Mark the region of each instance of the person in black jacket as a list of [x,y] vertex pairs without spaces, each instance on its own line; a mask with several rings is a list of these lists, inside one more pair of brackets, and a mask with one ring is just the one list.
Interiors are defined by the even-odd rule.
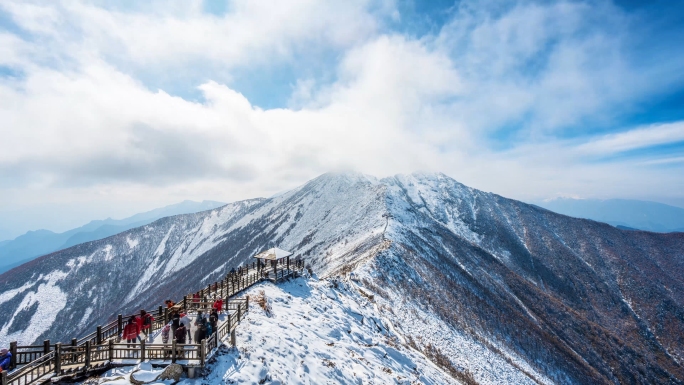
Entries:
[[209,318],[209,322],[210,330],[208,331],[208,335],[211,336],[212,334],[217,332],[217,326],[219,317],[218,312],[214,309],[213,309]]
[[171,316],[171,328],[173,339],[176,335],[176,331],[180,325],[180,316],[178,312],[174,311]]
[[206,339],[206,327],[204,324],[200,324],[195,331],[195,336],[194,334],[195,339],[195,343],[197,344],[201,343],[201,341]]
[[[180,322],[179,326],[174,334],[175,339],[178,344],[185,344],[186,342],[186,329],[183,322]],[[178,348],[177,352],[177,356],[181,358],[183,357],[184,348]]]

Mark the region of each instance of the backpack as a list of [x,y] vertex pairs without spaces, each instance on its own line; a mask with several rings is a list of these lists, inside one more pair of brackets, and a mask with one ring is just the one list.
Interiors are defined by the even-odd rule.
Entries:
[[185,326],[181,326],[176,329],[175,336],[177,342],[184,343],[186,338],[186,330]]

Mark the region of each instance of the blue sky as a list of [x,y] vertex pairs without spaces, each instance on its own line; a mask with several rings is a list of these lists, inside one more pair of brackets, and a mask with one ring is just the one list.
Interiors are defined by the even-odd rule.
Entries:
[[441,171],[468,185],[527,202],[557,197],[645,199],[684,206],[684,29],[684,3],[668,1],[434,1],[352,0],[340,4],[315,0],[295,0],[277,3],[257,1],[79,2],[6,0],[0,3],[0,181],[0,239],[34,228],[63,230],[96,218],[122,216],[187,199],[228,201],[273,194],[331,170],[354,170],[378,176],[424,171]]

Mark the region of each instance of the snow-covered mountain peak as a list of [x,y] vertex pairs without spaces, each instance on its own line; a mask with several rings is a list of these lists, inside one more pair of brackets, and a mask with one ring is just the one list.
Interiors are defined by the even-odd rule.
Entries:
[[[605,224],[562,216],[539,208],[465,186],[442,174],[399,175],[379,180],[356,173],[328,173],[290,191],[271,198],[235,202],[210,211],[166,218],[99,241],[89,242],[41,258],[0,276],[0,303],[11,312],[0,312],[0,346],[15,337],[22,345],[45,339],[65,339],[91,331],[117,314],[157,306],[165,299],[178,297],[218,280],[233,266],[251,262],[253,254],[275,245],[304,258],[309,267],[321,277],[345,276],[353,271],[366,293],[396,312],[389,316],[407,326],[400,332],[417,349],[454,370],[479,367],[459,360],[470,360],[459,341],[478,348],[492,362],[506,362],[521,375],[540,383],[682,383],[684,344],[674,336],[684,335],[684,279],[684,235],[621,231]],[[472,373],[480,383],[507,381],[496,375]],[[62,309],[50,308],[56,294],[69,298]],[[33,313],[54,312],[55,316],[34,324]],[[632,362],[644,362],[637,370]]]

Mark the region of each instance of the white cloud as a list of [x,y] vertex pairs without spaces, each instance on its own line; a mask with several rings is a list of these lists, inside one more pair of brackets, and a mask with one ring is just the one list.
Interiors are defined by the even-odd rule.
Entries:
[[[500,14],[466,2],[437,36],[413,37],[382,31],[383,17],[396,17],[392,2],[323,2],[304,0],[286,4],[236,1],[225,16],[204,15],[198,2],[177,2],[165,7],[143,7],[148,11],[112,10],[78,2],[50,3],[7,2],[3,5],[21,27],[41,38],[22,40],[13,34],[0,34],[0,47],[5,51],[0,64],[20,67],[25,74],[19,79],[0,79],[0,176],[7,187],[0,190],[0,212],[44,202],[66,206],[78,202],[97,212],[109,201],[125,216],[129,207],[151,207],[184,199],[233,200],[274,193],[332,169],[349,168],[380,176],[418,170],[442,171],[470,185],[516,198],[534,199],[560,195],[653,196],[674,196],[672,191],[684,191],[681,175],[642,160],[595,164],[586,162],[586,155],[620,151],[682,139],[682,123],[639,128],[617,134],[594,137],[586,130],[581,140],[556,139],[558,135],[599,114],[611,120],[610,111],[658,89],[663,80],[645,81],[622,55],[623,16],[610,6],[563,2],[546,5],[525,3]],[[332,47],[337,54],[333,78],[325,82],[313,77],[294,79],[290,108],[261,109],[230,86],[233,68],[296,62],[303,55]],[[138,76],[139,68],[162,72],[167,78],[196,67],[209,72],[199,86],[202,102],[181,99],[163,90],[150,90]],[[505,150],[495,148],[491,139],[514,126]],[[664,73],[653,70],[647,75],[659,80]]]
[[658,124],[642,127],[623,132],[601,136],[588,143],[578,146],[577,150],[582,153],[597,155],[604,155],[642,148],[671,143],[684,142],[684,122],[674,122],[676,123]]

